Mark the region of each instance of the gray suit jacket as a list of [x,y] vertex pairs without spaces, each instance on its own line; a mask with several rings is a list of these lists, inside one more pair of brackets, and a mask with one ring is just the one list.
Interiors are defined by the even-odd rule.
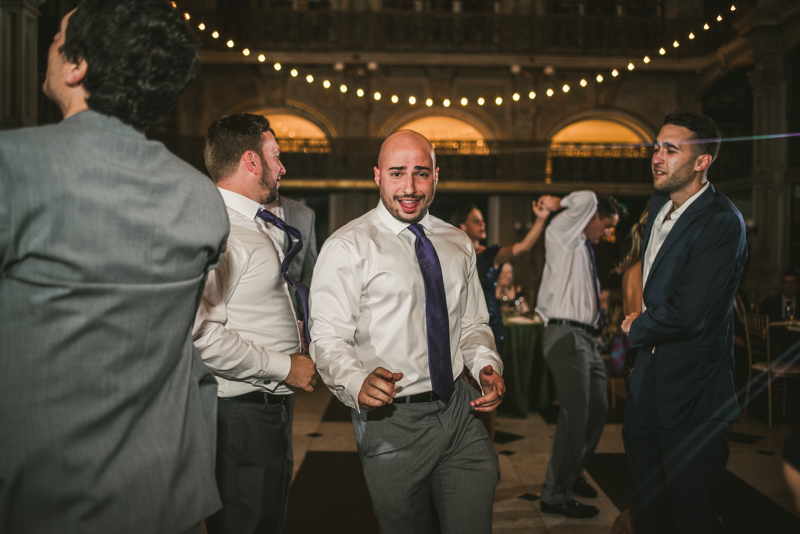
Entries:
[[216,382],[192,345],[191,329],[208,271],[217,265],[223,254],[229,225],[223,202],[211,181],[142,134],[113,118],[88,110],[54,125],[0,133],[0,532],[175,533],[191,526],[221,507],[215,481]]
[[[315,232],[315,214],[314,210],[298,202],[286,197],[280,196],[280,204],[283,209],[285,222],[299,229],[303,239],[303,248],[293,260],[289,268],[289,274],[307,286],[310,286],[313,271],[317,257],[317,248]],[[302,319],[302,304],[293,287],[289,285],[298,319]],[[286,235],[284,241],[284,252],[288,252],[291,246],[290,237]]]

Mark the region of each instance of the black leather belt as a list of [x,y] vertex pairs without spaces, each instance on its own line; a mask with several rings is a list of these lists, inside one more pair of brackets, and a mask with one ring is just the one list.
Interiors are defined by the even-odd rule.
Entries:
[[432,402],[442,400],[440,396],[431,390],[430,392],[425,392],[403,397],[397,397],[393,399],[393,404],[404,404],[417,403]]
[[221,397],[218,399],[225,401],[235,401],[257,403],[262,405],[266,403],[270,405],[280,405],[284,403],[288,397],[288,395],[280,395],[263,392],[254,391],[242,395],[231,397]]
[[569,326],[582,329],[590,334],[594,334],[596,328],[592,325],[589,325],[576,321],[565,319],[549,319],[547,325],[560,325]]

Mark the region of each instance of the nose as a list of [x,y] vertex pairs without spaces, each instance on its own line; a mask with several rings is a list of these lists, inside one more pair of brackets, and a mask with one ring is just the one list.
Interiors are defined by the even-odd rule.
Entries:
[[402,193],[407,195],[411,195],[415,194],[416,190],[415,185],[415,180],[413,174],[409,172],[404,178],[401,185],[401,189]]
[[286,170],[282,162],[283,161],[277,160],[279,161],[280,169],[279,175],[281,175],[281,176],[286,174]]
[[664,160],[662,152],[662,149],[658,148],[656,148],[653,154],[652,158],[652,162],[654,165],[663,163]]

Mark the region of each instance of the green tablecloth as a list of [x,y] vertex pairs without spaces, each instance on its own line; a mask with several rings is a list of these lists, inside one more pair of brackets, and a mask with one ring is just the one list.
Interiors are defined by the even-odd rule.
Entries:
[[548,385],[548,372],[543,353],[542,344],[544,325],[540,323],[534,324],[520,324],[506,323],[504,352],[502,356],[504,364],[504,378],[507,392],[499,409],[502,414],[525,418],[529,412],[537,412],[547,407],[550,401],[550,393]]

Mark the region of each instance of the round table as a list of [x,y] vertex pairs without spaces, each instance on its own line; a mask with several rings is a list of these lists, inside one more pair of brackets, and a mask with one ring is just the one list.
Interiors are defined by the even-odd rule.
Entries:
[[549,406],[550,394],[548,383],[548,371],[544,358],[542,343],[544,324],[534,322],[524,323],[516,322],[513,318],[511,322],[505,321],[505,342],[502,357],[504,365],[504,378],[507,391],[499,408],[501,414],[524,418],[531,412],[538,412]]

